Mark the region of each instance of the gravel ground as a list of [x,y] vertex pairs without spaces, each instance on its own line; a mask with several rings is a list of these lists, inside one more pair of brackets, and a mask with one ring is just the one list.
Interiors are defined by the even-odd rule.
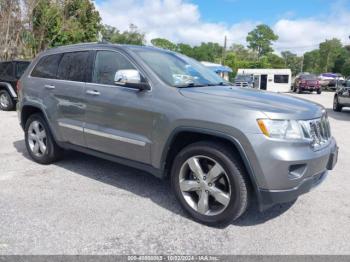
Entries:
[[325,93],[321,95],[311,94],[293,95],[321,103],[328,109],[333,133],[337,140],[340,148],[339,162],[335,169],[321,186],[309,193],[300,197],[295,203],[276,206],[262,214],[251,208],[240,220],[225,228],[210,228],[194,222],[185,215],[171,193],[169,183],[130,168],[75,152],[69,152],[63,161],[49,166],[38,165],[30,160],[26,152],[23,137],[23,133],[18,123],[16,112],[0,112],[1,125],[0,140],[0,254],[217,254],[350,254],[350,173],[350,135],[350,111],[335,113],[331,110],[333,93]]

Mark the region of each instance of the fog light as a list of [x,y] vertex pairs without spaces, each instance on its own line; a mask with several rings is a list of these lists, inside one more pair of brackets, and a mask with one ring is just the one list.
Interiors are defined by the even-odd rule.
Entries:
[[307,167],[307,165],[305,164],[297,164],[295,165],[291,165],[289,168],[289,173],[288,178],[292,180],[301,178],[305,174]]

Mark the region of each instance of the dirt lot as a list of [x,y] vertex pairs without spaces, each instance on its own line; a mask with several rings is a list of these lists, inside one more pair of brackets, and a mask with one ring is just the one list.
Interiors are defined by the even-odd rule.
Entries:
[[335,113],[331,110],[333,93],[324,93],[320,95],[312,94],[293,95],[321,103],[328,109],[333,133],[337,140],[340,148],[339,163],[323,184],[308,194],[301,197],[293,204],[279,205],[268,211],[260,213],[252,209],[238,221],[223,229],[207,227],[194,222],[183,213],[172,194],[168,183],[136,170],[79,153],[69,152],[64,160],[54,165],[42,166],[31,161],[26,153],[22,131],[18,123],[16,112],[0,112],[1,125],[0,140],[0,254],[350,254],[350,123],[350,111]]

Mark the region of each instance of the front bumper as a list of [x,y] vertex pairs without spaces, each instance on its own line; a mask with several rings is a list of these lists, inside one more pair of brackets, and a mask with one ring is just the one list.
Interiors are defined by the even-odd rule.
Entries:
[[[310,146],[302,145],[294,145],[287,143],[267,141],[262,142],[261,136],[259,146],[253,147],[258,160],[258,168],[254,169],[257,182],[257,194],[260,210],[264,210],[276,204],[290,202],[296,199],[301,195],[308,192],[315,187],[324,181],[327,176],[329,170],[333,169],[337,162],[338,152],[338,147],[334,138],[331,138],[328,144],[319,150],[313,151]],[[255,136],[255,143],[256,145],[258,139]]]

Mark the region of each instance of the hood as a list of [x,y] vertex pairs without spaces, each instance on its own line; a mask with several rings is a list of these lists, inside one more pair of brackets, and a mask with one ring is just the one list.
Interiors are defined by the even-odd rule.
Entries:
[[212,86],[208,87],[183,88],[179,92],[184,96],[193,99],[198,99],[208,103],[208,105],[215,107],[215,102],[220,103],[218,106],[224,103],[232,109],[236,108],[238,110],[253,110],[263,112],[268,118],[275,119],[311,119],[320,117],[326,111],[322,106],[304,99],[297,98],[286,94],[275,93],[248,88],[242,88],[230,86]]

